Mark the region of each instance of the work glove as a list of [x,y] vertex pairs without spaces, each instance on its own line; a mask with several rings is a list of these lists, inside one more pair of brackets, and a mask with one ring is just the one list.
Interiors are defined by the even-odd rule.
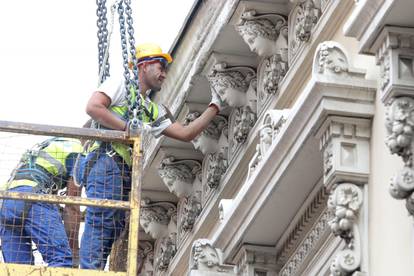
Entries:
[[211,101],[209,105],[210,106],[214,105],[217,109],[218,112],[217,113],[221,112],[223,109],[227,107],[227,104],[225,103],[214,89],[212,89],[212,96]]

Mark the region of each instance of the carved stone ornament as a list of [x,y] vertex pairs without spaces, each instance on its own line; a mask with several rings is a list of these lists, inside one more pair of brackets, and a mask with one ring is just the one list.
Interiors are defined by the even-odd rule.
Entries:
[[248,10],[241,15],[241,19],[238,25],[236,25],[236,29],[240,34],[249,47],[251,51],[255,53],[262,58],[278,54],[284,62],[288,62],[288,37],[287,22],[284,15],[273,13],[260,14],[255,10]]
[[232,157],[238,146],[246,142],[248,136],[256,121],[256,115],[248,105],[243,107],[235,108],[230,116],[229,135],[230,139],[229,143],[230,151],[230,156]]
[[293,8],[291,13],[289,17],[289,57],[289,63],[295,57],[301,45],[306,42],[309,41],[311,34],[321,15],[321,9],[318,1],[314,0],[302,0],[300,1],[296,1],[297,5]]
[[253,157],[249,165],[248,179],[257,168],[261,162],[269,152],[269,149],[278,135],[282,127],[286,121],[289,113],[288,109],[283,110],[269,110],[265,116],[263,124],[259,131],[259,143],[256,147],[256,153]]
[[154,263],[156,274],[157,276],[161,271],[163,272],[167,271],[169,266],[170,262],[175,255],[177,250],[176,237],[176,233],[171,233],[171,234],[156,241],[156,248],[155,252]]
[[185,197],[180,201],[179,216],[179,226],[178,224],[179,230],[178,229],[179,235],[179,237],[182,237],[185,233],[190,231],[192,230],[197,218],[201,212],[202,208],[201,201],[201,196],[191,195],[192,196]]
[[162,160],[158,168],[158,172],[161,178],[169,190],[169,191],[173,193],[179,198],[191,195],[193,188],[193,183],[197,174],[201,171],[201,165],[199,161],[193,160],[176,160],[175,157],[170,156]]
[[144,231],[148,234],[154,239],[158,239],[165,236],[169,234],[169,229],[170,221],[175,217],[177,212],[175,204],[168,202],[152,202],[148,199],[144,199],[142,202],[141,212],[140,219],[140,224]]
[[202,181],[202,205],[204,206],[206,202],[212,193],[217,190],[221,180],[221,178],[226,172],[228,166],[228,162],[223,152],[217,152],[209,154],[204,158],[203,163],[202,176],[203,174]]
[[386,139],[386,144],[392,153],[401,156],[404,162],[404,168],[391,180],[390,192],[393,197],[397,199],[406,199],[406,205],[408,210],[411,215],[414,215],[414,203],[413,199],[414,185],[413,152],[414,115],[414,99],[410,97],[401,97],[397,98],[394,98],[387,107],[386,118],[386,127],[388,135]]
[[317,72],[321,74],[339,74],[343,73],[348,72],[349,68],[348,59],[345,52],[342,48],[339,43],[331,41],[325,41],[319,45],[316,56],[315,65],[317,65]]
[[200,275],[192,272],[197,271],[204,271],[212,273],[207,275],[217,275],[214,272],[223,273],[218,275],[234,275],[234,266],[227,265],[223,264],[222,251],[214,247],[210,241],[206,239],[200,239],[193,242],[190,257],[190,265],[189,269],[193,275]]
[[348,183],[341,183],[333,191],[328,200],[328,206],[334,213],[334,218],[329,223],[331,229],[335,235],[340,237],[346,242],[346,248],[337,254],[331,265],[330,270],[332,276],[348,276],[359,270],[361,263],[361,253],[360,236],[357,219],[363,200],[363,193],[360,187],[356,185]]
[[[205,155],[209,153],[218,152],[219,148],[218,142],[223,130],[227,125],[227,119],[223,116],[217,115],[210,123],[206,129],[202,131],[203,132],[192,141],[192,142],[196,150],[200,151]],[[187,125],[201,115],[199,112],[190,112],[185,118],[184,125]]]
[[214,64],[211,73],[207,77],[210,83],[212,90],[216,91],[223,101],[231,107],[239,107],[243,106],[247,104],[247,97],[246,93],[249,87],[252,80],[256,78],[256,69],[246,66],[228,66],[225,62]]
[[257,99],[258,103],[258,110],[259,114],[262,110],[264,110],[268,102],[276,96],[278,91],[279,85],[288,70],[288,66],[287,62],[283,61],[280,56],[281,55],[276,54],[263,58],[258,67]]
[[138,273],[139,275],[152,276],[154,272],[153,263],[154,253],[153,249],[154,251],[153,243],[148,241],[142,240],[141,239],[139,243],[138,260]]

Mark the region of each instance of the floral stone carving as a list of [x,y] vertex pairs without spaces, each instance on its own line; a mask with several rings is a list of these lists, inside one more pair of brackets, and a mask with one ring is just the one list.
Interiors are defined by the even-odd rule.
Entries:
[[406,199],[406,205],[407,209],[411,215],[414,215],[414,180],[413,157],[413,144],[414,122],[414,99],[410,97],[401,97],[393,99],[387,107],[386,118],[386,127],[388,135],[386,139],[386,145],[390,148],[391,153],[396,154],[402,157],[404,164],[403,169],[391,180],[390,192],[393,197],[399,199]]
[[328,208],[332,210],[334,214],[334,218],[329,223],[331,229],[335,235],[340,237],[346,242],[346,248],[337,254],[331,265],[330,270],[333,275],[344,276],[348,276],[359,270],[361,262],[361,253],[360,236],[357,221],[358,214],[363,201],[363,193],[360,187],[356,185],[348,183],[341,183],[335,188],[329,198],[328,203]]

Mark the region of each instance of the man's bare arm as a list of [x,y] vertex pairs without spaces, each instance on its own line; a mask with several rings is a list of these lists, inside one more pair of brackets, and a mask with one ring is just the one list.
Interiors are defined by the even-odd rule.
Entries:
[[110,129],[117,130],[125,130],[126,126],[126,122],[114,115],[108,108],[111,103],[111,99],[107,95],[102,92],[96,91],[92,95],[87,104],[86,110],[87,114],[93,118],[97,122]]
[[190,125],[185,126],[178,122],[176,122],[171,125],[162,132],[162,134],[171,138],[177,139],[179,140],[188,142],[192,140],[202,132],[209,124],[213,118],[217,115],[218,110],[215,106],[210,106],[196,119],[189,124]]

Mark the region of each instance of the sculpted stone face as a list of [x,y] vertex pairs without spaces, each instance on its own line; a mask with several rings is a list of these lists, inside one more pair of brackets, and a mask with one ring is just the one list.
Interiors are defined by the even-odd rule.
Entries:
[[178,197],[180,198],[185,196],[189,196],[192,192],[193,188],[192,184],[182,180],[176,180],[172,185],[168,185],[168,187],[169,191],[173,193]]
[[163,224],[159,222],[153,221],[149,221],[147,222],[141,223],[141,225],[146,233],[150,235],[153,239],[158,239],[168,234],[168,226]]
[[271,40],[266,38],[262,36],[257,36],[255,37],[251,35],[246,34],[243,38],[248,45],[251,51],[262,57],[269,56],[276,54],[277,52],[276,44],[274,40]]
[[227,103],[230,107],[240,107],[245,105],[246,103],[246,93],[235,88],[231,87],[225,89],[223,93],[221,94],[220,95],[223,101]]
[[213,153],[217,151],[217,146],[218,140],[211,137],[202,133],[202,134],[195,138],[192,142],[195,148],[195,149],[200,151],[205,155],[209,153]]
[[209,246],[205,246],[203,249],[203,252],[200,254],[199,259],[199,269],[202,270],[208,270],[214,267],[219,265],[219,257],[216,250],[213,248]]

